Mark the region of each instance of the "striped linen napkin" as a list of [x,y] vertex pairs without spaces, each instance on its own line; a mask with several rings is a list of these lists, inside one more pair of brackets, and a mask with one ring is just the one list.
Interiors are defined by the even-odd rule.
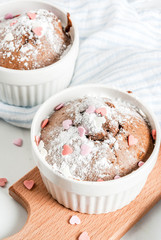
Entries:
[[[161,124],[161,8],[147,8],[147,0],[143,1],[111,0],[61,0],[57,1],[53,1],[56,5],[65,9],[70,12],[75,21],[78,26],[80,37],[80,50],[76,66],[74,75],[72,79],[71,85],[76,85],[90,83],[96,83],[105,84],[111,87],[117,87],[123,90],[132,90],[134,94],[147,103],[156,114]],[[15,107],[0,103],[0,117],[10,123],[25,128],[30,128],[33,117],[39,106],[28,108]]]

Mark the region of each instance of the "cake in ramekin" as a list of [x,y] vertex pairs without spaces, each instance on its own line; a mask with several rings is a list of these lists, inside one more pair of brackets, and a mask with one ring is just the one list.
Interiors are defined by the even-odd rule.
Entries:
[[39,169],[44,183],[49,193],[61,204],[70,209],[84,213],[97,214],[111,212],[121,208],[125,206],[135,199],[142,189],[146,182],[147,178],[152,170],[157,159],[160,146],[160,131],[159,124],[155,116],[149,108],[134,96],[116,89],[109,88],[103,85],[92,84],[69,88],[53,96],[44,103],[39,109],[34,118],[31,129],[31,139],[34,158]]
[[[25,13],[16,16],[6,15],[6,17],[1,19],[0,24],[0,66],[7,68],[21,70],[28,70],[41,68],[50,65],[54,63],[60,59],[64,51],[70,46],[71,42],[71,38],[69,33],[70,27],[63,28],[60,20],[54,13],[49,11],[45,9],[39,9],[37,10],[31,10]],[[68,32],[65,29],[67,28]],[[68,16],[69,19],[69,13]]]
[[0,15],[1,21],[0,26],[0,77],[0,101],[12,105],[23,107],[31,107],[41,104],[52,95],[68,86],[71,80],[73,74],[79,47],[79,40],[78,31],[72,18],[68,13],[51,3],[46,2],[42,0],[11,0],[0,3]]
[[86,97],[72,101],[66,102],[61,108],[57,107],[50,117],[46,119],[42,125],[41,136],[40,134],[41,141],[39,147],[40,152],[46,153],[45,160],[53,167],[53,171],[58,171],[68,177],[80,180],[87,181],[109,180],[124,176],[136,169],[146,161],[150,155],[154,147],[149,124],[145,116],[142,116],[138,109],[132,105],[118,100],[112,100],[107,98],[93,97]]

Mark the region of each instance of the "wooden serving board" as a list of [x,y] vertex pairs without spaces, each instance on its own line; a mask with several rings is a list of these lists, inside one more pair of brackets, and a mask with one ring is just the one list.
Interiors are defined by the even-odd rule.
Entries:
[[[28,213],[28,218],[26,224],[20,232],[6,239],[9,240],[76,240],[82,231],[87,231],[91,239],[92,240],[118,240],[145,214],[161,199],[161,151],[160,149],[159,157],[157,162],[147,181],[147,182],[142,191],[136,199],[127,206],[112,213],[96,215],[92,215],[77,213],[70,210],[57,203],[48,193],[40,177],[39,171],[36,167],[16,183],[10,187],[9,192],[14,199],[24,206]],[[23,181],[27,179],[33,179],[35,182],[35,187],[30,191],[23,186]],[[71,216],[76,214],[81,220],[81,224],[77,225],[70,225],[68,222]]]

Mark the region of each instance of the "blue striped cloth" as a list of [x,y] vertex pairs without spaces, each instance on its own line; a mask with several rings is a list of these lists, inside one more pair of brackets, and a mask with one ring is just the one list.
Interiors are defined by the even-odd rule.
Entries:
[[[126,90],[131,90],[141,99],[148,104],[157,115],[161,124],[161,9],[155,8],[151,9],[146,7],[146,1],[134,1],[129,2],[125,0],[120,1],[116,0],[60,0],[58,1],[53,1],[56,5],[61,7],[70,12],[78,26],[80,37],[80,50],[74,74],[71,85],[76,85],[88,83],[99,83],[108,85],[111,87],[117,87]],[[27,108],[14,107],[0,103],[0,117],[8,122],[21,127],[29,128],[31,124],[34,114],[39,107]]]

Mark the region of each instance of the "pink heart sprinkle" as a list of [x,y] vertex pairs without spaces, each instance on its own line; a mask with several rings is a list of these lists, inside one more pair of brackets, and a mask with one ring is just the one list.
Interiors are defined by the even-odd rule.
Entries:
[[14,16],[10,13],[7,13],[4,18],[6,20],[14,18],[12,17]]
[[75,215],[71,217],[69,221],[70,224],[72,225],[77,224],[77,225],[81,223],[81,221],[78,216]]
[[54,110],[57,111],[64,107],[64,105],[65,104],[61,103],[55,107]]
[[15,21],[11,22],[10,25],[11,26],[12,26],[18,22],[16,19]]
[[78,129],[78,130],[80,137],[84,136],[86,132],[86,130],[83,126],[79,126]]
[[16,14],[18,15],[14,15],[13,18],[19,17],[21,14]]
[[139,161],[138,164],[139,168],[140,167],[145,163],[143,161]]
[[39,145],[40,141],[40,136],[35,136],[35,140],[37,147]]
[[19,147],[21,147],[23,143],[23,140],[20,138],[16,139],[13,141],[13,144]]
[[100,179],[97,180],[97,182],[103,182],[104,180],[100,178]]
[[48,124],[49,120],[50,119],[46,119],[42,121],[41,128],[43,128]]
[[68,155],[72,153],[73,151],[73,149],[68,145],[64,145],[63,148],[62,155]]
[[27,14],[30,19],[33,20],[36,18],[36,14],[34,13],[28,12]]
[[42,34],[42,32],[43,28],[41,27],[36,27],[31,30],[38,36],[41,36]]
[[0,178],[0,187],[4,187],[6,185],[7,181],[7,179],[5,178]]
[[82,144],[81,149],[81,155],[88,155],[91,151],[91,150],[90,146],[86,145],[87,144]]
[[66,120],[64,120],[63,123],[63,128],[67,130],[69,129],[72,124],[72,120],[68,119]]
[[78,240],[90,240],[90,238],[87,232],[82,232],[79,237]]
[[115,179],[119,179],[120,177],[121,176],[117,175],[113,178]]
[[129,146],[136,145],[138,141],[138,139],[136,139],[133,135],[129,135],[128,138],[128,144]]
[[33,187],[35,183],[34,180],[25,180],[23,183],[25,187],[29,190],[31,190]]
[[95,106],[91,106],[93,105],[89,106],[86,110],[86,112],[90,114],[95,112]]
[[103,115],[101,116],[106,116],[107,115],[107,111],[106,108],[98,108],[97,110],[96,108],[96,113],[99,114]]
[[152,133],[153,140],[156,140],[156,130],[154,129],[153,128]]

